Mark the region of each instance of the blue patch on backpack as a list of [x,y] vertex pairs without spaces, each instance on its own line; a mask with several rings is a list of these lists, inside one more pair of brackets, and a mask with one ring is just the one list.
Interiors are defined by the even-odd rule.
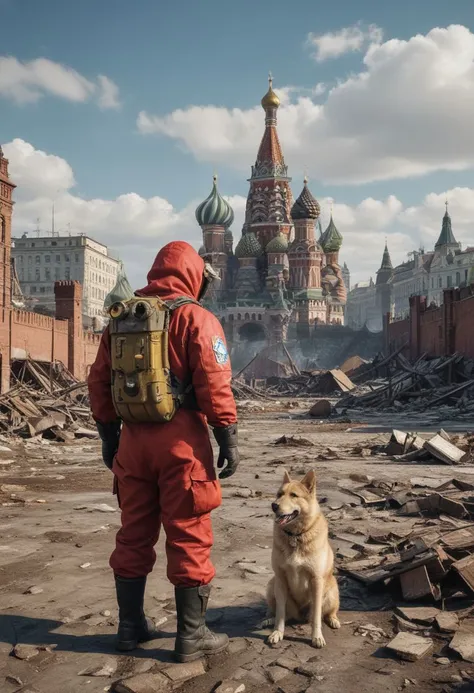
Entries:
[[212,347],[215,355],[216,361],[219,365],[223,365],[227,363],[229,357],[225,342],[221,337],[213,337],[212,342]]

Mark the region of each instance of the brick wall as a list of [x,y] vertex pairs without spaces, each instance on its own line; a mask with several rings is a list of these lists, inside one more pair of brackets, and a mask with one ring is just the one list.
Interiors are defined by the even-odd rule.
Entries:
[[457,352],[474,359],[474,285],[461,289],[449,289],[444,291],[443,305],[434,308],[428,307],[424,297],[416,296],[410,297],[410,316],[405,320],[392,322],[387,318],[384,325],[385,348],[388,353],[392,353],[403,344],[404,340],[409,342],[408,356],[413,360],[426,353],[430,357],[449,355]]

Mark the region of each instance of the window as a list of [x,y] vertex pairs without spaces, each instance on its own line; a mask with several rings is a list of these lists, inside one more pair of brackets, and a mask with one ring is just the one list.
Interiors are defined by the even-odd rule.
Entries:
[[32,294],[36,293],[36,286],[33,285],[31,288],[31,292]]
[[75,253],[75,262],[78,263],[79,263],[79,253]]
[[50,281],[51,279],[51,272],[49,268],[46,268],[45,271],[45,279],[46,281]]
[[466,268],[465,272],[465,276],[464,281],[467,282],[468,278],[468,271]]
[[431,287],[433,290],[434,286],[434,277],[432,277],[431,280]]
[[40,255],[36,255],[35,258],[35,264],[40,264],[41,260]]
[[23,265],[24,259],[23,255],[21,255],[17,257],[19,264]]
[[40,269],[36,269],[35,272],[35,277],[36,281],[40,281],[41,277],[40,279]]
[[61,276],[60,268],[56,267],[55,270],[55,281],[60,280]]
[[52,241],[51,244],[51,246],[57,246],[57,242],[56,241]]
[[44,294],[46,289],[45,286],[41,286],[40,289],[40,293],[43,293]]
[[45,255],[45,263],[50,263],[51,257],[50,255]]
[[56,255],[56,261],[58,264],[61,260],[61,256],[60,255]]
[[64,258],[66,262],[70,262],[70,256],[69,254],[65,254]]
[[1,242],[4,243],[5,241],[6,227],[6,223],[5,219],[2,215],[0,218],[0,232]]
[[65,271],[65,279],[68,280],[70,279],[70,268],[66,268]]
[[452,287],[452,276],[450,275],[448,275],[447,280],[447,287],[450,288]]
[[461,282],[461,277],[460,272],[456,272],[456,285],[458,288]]
[[28,256],[28,264],[31,265],[33,260],[32,256],[30,256],[32,255]]
[[24,273],[23,269],[20,269],[19,272],[19,279],[22,280],[24,279]]
[[441,275],[438,279],[438,287],[441,288],[442,288],[442,279]]
[[35,247],[35,242],[32,242],[31,245],[31,247]]

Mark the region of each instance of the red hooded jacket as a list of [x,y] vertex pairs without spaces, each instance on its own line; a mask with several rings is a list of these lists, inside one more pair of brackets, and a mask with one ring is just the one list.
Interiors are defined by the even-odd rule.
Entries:
[[[231,388],[231,366],[229,356],[224,364],[214,349],[218,339],[225,341],[223,330],[216,317],[201,306],[194,304],[185,304],[172,313],[169,332],[169,358],[172,373],[183,382],[192,381],[198,406],[212,427],[225,427],[236,423],[237,419],[235,403]],[[185,296],[198,299],[203,280],[204,261],[188,243],[178,241],[169,243],[160,250],[147,277],[148,285],[136,294],[143,296],[158,296],[165,300]],[[94,418],[102,423],[107,423],[117,418],[111,395],[110,333],[105,329],[95,361],[91,368],[88,380],[91,407]],[[203,416],[198,411],[195,416]],[[156,424],[165,427],[169,424]],[[179,417],[179,410],[174,419]]]

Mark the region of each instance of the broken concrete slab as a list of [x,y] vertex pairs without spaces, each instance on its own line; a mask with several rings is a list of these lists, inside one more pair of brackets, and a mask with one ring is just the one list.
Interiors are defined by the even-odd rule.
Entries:
[[278,666],[271,666],[266,671],[266,675],[270,682],[275,684],[280,682],[283,679],[288,676],[290,672],[286,669]]
[[438,615],[442,613],[440,610],[434,607],[397,607],[395,611],[405,619],[423,625],[429,625],[433,623]]
[[440,632],[445,633],[453,633],[458,630],[460,625],[458,616],[456,612],[450,612],[444,611],[437,615],[436,619],[436,623]]
[[309,411],[309,415],[314,418],[319,418],[323,419],[330,417],[332,411],[332,407],[330,401],[323,399],[318,401],[313,404]]
[[39,655],[40,651],[38,648],[33,645],[25,644],[16,644],[12,651],[12,655],[16,658],[20,660],[28,661]]
[[396,637],[386,646],[389,651],[394,653],[402,659],[409,661],[416,661],[422,658],[432,650],[434,645],[433,640],[410,633],[406,633],[398,633]]
[[469,555],[462,559],[453,563],[452,568],[458,573],[469,588],[474,592],[474,555]]
[[463,660],[474,663],[474,632],[467,630],[461,629],[458,630],[449,644],[450,649],[451,649],[461,656]]
[[424,443],[424,449],[426,450],[438,460],[446,464],[453,465],[460,464],[466,453],[445,439],[441,435],[437,434],[432,438]]
[[144,673],[115,682],[112,686],[112,691],[115,693],[164,693],[169,691],[169,679],[159,673],[156,674]]

